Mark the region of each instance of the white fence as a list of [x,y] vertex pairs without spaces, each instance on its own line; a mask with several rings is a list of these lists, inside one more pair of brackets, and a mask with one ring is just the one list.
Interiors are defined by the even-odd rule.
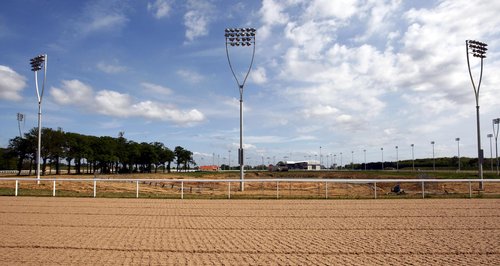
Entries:
[[[245,179],[244,183],[260,182],[263,183],[272,183],[276,184],[276,198],[280,199],[280,183],[321,183],[325,184],[325,198],[329,198],[328,189],[328,184],[336,183],[349,184],[366,184],[373,185],[373,197],[377,199],[377,184],[388,183],[414,183],[421,184],[421,194],[424,199],[426,194],[425,189],[425,183],[463,183],[468,184],[469,193],[469,197],[472,197],[472,183],[500,183],[500,179],[410,179],[330,179],[284,178],[282,179]],[[184,183],[227,183],[227,198],[231,199],[231,184],[236,183],[240,186],[241,180],[237,179],[129,179],[101,179],[97,178],[93,179],[63,178],[42,178],[39,180],[35,178],[30,178],[13,177],[9,178],[0,178],[0,181],[15,181],[15,196],[19,195],[19,181],[44,182],[52,182],[52,196],[56,196],[56,182],[93,182],[93,197],[97,196],[97,183],[116,182],[122,182],[135,183],[136,187],[136,196],[138,199],[140,192],[140,183],[175,183],[180,184],[180,198],[184,200]]]

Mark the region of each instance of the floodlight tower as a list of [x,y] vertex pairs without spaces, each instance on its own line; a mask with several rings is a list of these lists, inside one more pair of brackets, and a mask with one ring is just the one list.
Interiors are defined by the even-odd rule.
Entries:
[[[478,150],[478,175],[481,180],[483,179],[483,151],[481,148],[480,119],[479,110],[479,97],[480,87],[482,79],[483,69],[483,59],[486,58],[487,44],[485,43],[473,40],[466,40],[466,54],[469,73],[474,91],[475,98],[476,104],[477,138]],[[477,87],[474,81],[472,74],[470,65],[469,54],[471,54],[475,57],[480,58],[480,72],[479,81]],[[480,184],[480,189],[483,189],[483,181]]]
[[458,157],[458,171],[462,170],[461,169],[460,154],[460,138],[457,137],[455,140],[457,141]]
[[18,126],[20,138],[23,138],[21,128],[21,122],[25,121],[25,119],[24,121],[25,115],[21,113],[17,113],[17,116]]
[[[38,140],[37,157],[36,162],[37,160],[37,176],[38,184],[40,184],[40,169],[41,147],[41,115],[42,115],[41,111],[41,107],[44,90],[46,78],[47,68],[47,54],[42,54],[30,59],[31,69],[34,73],[35,79],[35,84],[37,96],[38,104]],[[44,76],[42,84],[42,89],[40,94],[38,83],[38,71],[42,69],[42,64],[44,71]]]
[[498,146],[498,139],[500,123],[500,118],[495,118],[497,119],[493,119],[493,131],[495,139],[496,161],[496,165],[497,175],[500,175],[499,166]]
[[490,140],[489,139],[490,145],[490,160],[491,170],[493,173],[493,159],[492,146],[492,142],[493,134],[487,134],[487,136]]
[[363,150],[364,154],[364,170],[366,171],[367,170],[366,159],[366,149]]
[[433,171],[435,171],[435,155],[434,151],[435,141],[431,141],[432,147],[433,163]]
[[411,144],[412,154],[412,168],[414,172],[415,170],[415,166],[414,151],[414,144]]
[[383,151],[383,147],[379,150],[381,150],[382,164],[382,170],[384,170],[384,160]]
[[[243,136],[243,96],[244,86],[250,72],[251,68],[253,64],[255,52],[255,46],[256,28],[226,28],[225,31],[225,43],[226,53],[229,65],[232,73],[234,77],[239,88],[240,98],[240,140],[238,154],[238,160],[240,168],[240,190],[244,192],[244,171]],[[234,47],[252,47],[252,54],[250,63],[247,71],[241,84],[235,73],[230,59],[229,52],[229,46]]]
[[395,146],[396,151],[396,155],[397,167],[397,171],[399,171],[399,161],[398,150],[398,146]]
[[340,170],[342,170],[342,164],[343,166],[342,158],[342,154],[344,153],[340,152]]

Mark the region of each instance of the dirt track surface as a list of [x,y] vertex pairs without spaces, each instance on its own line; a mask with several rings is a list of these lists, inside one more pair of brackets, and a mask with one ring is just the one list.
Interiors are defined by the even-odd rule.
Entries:
[[93,265],[113,264],[222,265],[474,265],[500,265],[500,199],[358,200],[175,200],[64,198],[0,197],[0,262],[4,265],[28,264]]

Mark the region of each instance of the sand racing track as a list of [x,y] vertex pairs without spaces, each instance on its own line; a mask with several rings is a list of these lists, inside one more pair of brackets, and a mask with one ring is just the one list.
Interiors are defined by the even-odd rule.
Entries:
[[500,265],[500,199],[433,199],[375,200],[178,200],[136,199],[0,197],[0,262],[4,265],[30,264],[35,265],[108,265],[112,264],[189,265],[418,265]]

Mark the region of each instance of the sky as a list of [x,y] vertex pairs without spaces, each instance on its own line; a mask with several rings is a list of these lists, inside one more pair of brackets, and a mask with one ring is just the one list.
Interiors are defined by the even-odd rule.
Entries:
[[[321,160],[323,164],[340,163],[341,152],[343,163],[363,163],[365,154],[368,162],[412,159],[412,143],[415,158],[431,158],[434,150],[434,157],[454,157],[460,151],[461,156],[477,157],[477,145],[475,96],[468,70],[465,40],[478,40],[488,44],[479,96],[482,147],[486,158],[490,157],[490,140],[486,135],[493,132],[491,120],[500,116],[500,1],[462,0],[423,1],[377,0],[266,0],[260,1],[210,0],[97,0],[93,1],[7,0],[0,5],[0,147],[6,147],[10,139],[19,135],[17,112],[26,115],[20,129],[25,132],[36,126],[38,106],[34,77],[28,60],[39,54],[47,53],[47,78],[42,103],[42,126],[88,135],[117,137],[121,131],[127,139],[139,142],[160,141],[170,148],[181,146],[193,152],[198,165],[224,163],[237,164],[237,150],[239,146],[239,90],[227,62],[224,28],[252,27],[256,29],[254,62],[243,92],[243,135],[246,163],[253,165],[284,160]],[[229,57],[239,79],[243,78],[252,58],[252,47],[228,47]],[[471,56],[470,62],[476,85],[480,70],[480,59]],[[43,74],[39,73],[40,87]]]

